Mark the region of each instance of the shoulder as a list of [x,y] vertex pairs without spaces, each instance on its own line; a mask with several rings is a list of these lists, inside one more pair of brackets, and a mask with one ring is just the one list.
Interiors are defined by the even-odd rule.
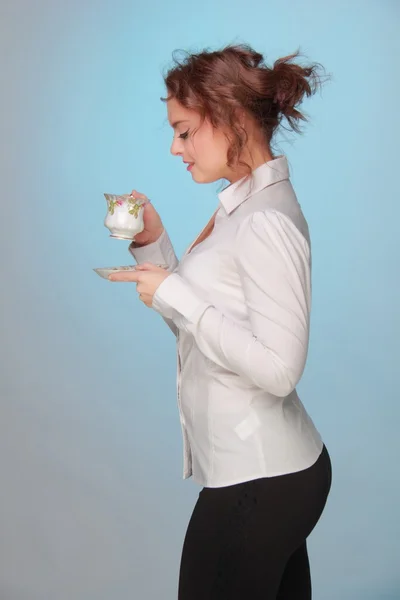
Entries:
[[286,224],[290,229],[293,225],[310,246],[310,238],[308,224],[302,210],[290,180],[284,180],[261,190],[251,197],[246,200],[238,209],[235,221],[237,225],[241,226],[242,222],[251,223],[253,219],[260,219],[261,214],[265,214],[265,221],[269,221],[271,228],[275,224],[282,227]]
[[247,250],[251,252],[259,252],[267,250],[271,253],[285,255],[297,255],[308,261],[310,257],[310,246],[308,240],[289,216],[275,209],[267,209],[261,210],[256,210],[246,215],[238,225],[236,232],[235,247],[237,253],[241,253]]

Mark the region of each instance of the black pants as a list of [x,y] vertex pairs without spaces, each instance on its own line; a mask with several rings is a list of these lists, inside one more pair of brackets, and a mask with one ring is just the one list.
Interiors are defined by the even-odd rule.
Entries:
[[325,447],[315,464],[305,470],[287,475],[257,479],[226,487],[202,489],[190,520],[184,542],[180,570],[178,600],[311,600],[311,582],[306,540],[320,518],[327,499],[331,484],[331,464],[329,455]]

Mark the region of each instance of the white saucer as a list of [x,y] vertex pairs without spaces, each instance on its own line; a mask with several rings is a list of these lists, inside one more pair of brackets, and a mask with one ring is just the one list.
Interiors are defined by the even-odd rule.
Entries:
[[[95,268],[93,269],[99,276],[105,279],[108,279],[109,275],[116,272],[125,271],[136,271],[136,265],[127,265],[125,266],[117,266],[111,267]],[[166,269],[168,268],[168,265],[162,264],[157,264],[156,266]]]

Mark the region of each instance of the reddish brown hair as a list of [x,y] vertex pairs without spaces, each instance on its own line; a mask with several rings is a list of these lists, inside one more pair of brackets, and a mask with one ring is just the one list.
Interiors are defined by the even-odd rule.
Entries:
[[204,51],[198,54],[186,54],[180,62],[174,53],[174,67],[170,69],[164,77],[168,95],[163,101],[174,98],[185,107],[196,110],[201,116],[202,121],[207,117],[213,126],[226,128],[232,133],[229,137],[228,167],[238,162],[244,165],[239,159],[247,141],[246,131],[240,126],[238,119],[238,110],[244,110],[254,118],[264,133],[266,143],[269,148],[271,141],[282,120],[286,119],[290,129],[300,133],[300,121],[307,121],[306,116],[297,109],[304,97],[313,95],[323,81],[322,67],[319,63],[303,66],[292,62],[299,56],[299,52],[276,60],[271,69],[265,64],[263,55],[255,51],[248,45],[230,45],[218,51]]

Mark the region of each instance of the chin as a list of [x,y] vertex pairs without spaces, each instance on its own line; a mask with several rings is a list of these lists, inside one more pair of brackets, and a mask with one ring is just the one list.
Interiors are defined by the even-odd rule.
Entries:
[[194,169],[191,173],[193,181],[197,183],[202,184],[212,183],[217,181],[222,177],[215,174],[216,173],[211,174],[199,173],[198,171],[194,171]]

